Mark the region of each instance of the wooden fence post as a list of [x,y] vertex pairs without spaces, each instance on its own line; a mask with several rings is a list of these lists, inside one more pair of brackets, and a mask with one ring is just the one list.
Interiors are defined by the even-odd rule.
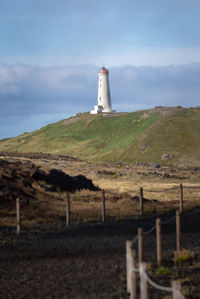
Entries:
[[177,251],[179,251],[181,247],[181,230],[180,215],[180,211],[177,210],[176,213],[176,243]]
[[18,197],[16,200],[16,212],[17,228],[17,234],[19,235],[21,232],[21,213],[20,200]]
[[144,254],[143,239],[143,228],[139,228],[138,231],[138,258],[139,262],[143,262],[144,260]]
[[126,241],[126,256],[127,282],[127,292],[130,293],[130,299],[136,299],[136,272],[135,272],[132,270],[136,268],[136,264],[135,259],[136,255],[135,251],[131,249],[132,243],[131,241]]
[[[136,299],[137,294],[137,290],[136,277],[137,279],[136,275],[136,272],[134,271],[132,271],[132,275],[131,284],[130,295],[131,293],[130,299]],[[136,252],[135,250],[131,250],[132,262],[131,264],[132,268],[132,269],[136,269]]]
[[179,280],[175,281],[173,281],[172,284],[172,290],[173,288],[172,295],[172,299],[179,299],[183,297],[183,296],[181,297],[180,295],[181,285]]
[[142,263],[139,263],[140,280],[140,299],[148,299],[148,287],[145,273],[146,267],[146,263],[140,262]]
[[67,195],[66,204],[66,226],[69,227],[70,225],[70,219],[71,221],[70,216],[70,194],[68,191]]
[[130,293],[130,274],[131,270],[130,263],[130,257],[131,245],[131,241],[126,241],[126,269],[127,285],[127,292]]
[[143,187],[140,187],[140,216],[143,216],[144,209],[143,204]]
[[184,212],[183,211],[183,186],[184,185],[180,184],[180,213]]
[[102,190],[102,221],[104,224],[106,215],[105,198],[105,192],[106,191]]
[[156,238],[157,242],[156,240],[157,244],[157,262],[160,266],[162,259],[162,251],[161,236],[161,220],[162,219],[158,218],[156,220]]

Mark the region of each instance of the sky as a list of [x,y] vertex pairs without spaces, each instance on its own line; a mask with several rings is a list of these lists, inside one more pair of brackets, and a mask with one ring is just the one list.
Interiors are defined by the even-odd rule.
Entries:
[[150,108],[158,105],[192,107],[200,105],[200,20],[199,16],[200,0],[102,0],[0,0],[0,139],[15,136],[25,132],[37,129],[47,124],[75,115],[76,113],[90,111],[97,102],[97,92],[98,72],[103,65],[110,70],[110,78],[112,105],[116,111],[133,111]]

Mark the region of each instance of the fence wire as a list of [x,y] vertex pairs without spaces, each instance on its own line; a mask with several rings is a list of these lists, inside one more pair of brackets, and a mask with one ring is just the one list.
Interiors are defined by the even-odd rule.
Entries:
[[146,190],[145,188],[144,192],[151,193],[151,192],[154,193],[158,192],[159,193],[170,191],[177,190],[178,186],[177,186],[170,188],[166,189],[156,190]]
[[[149,231],[143,232],[143,236],[146,236],[153,232],[156,228],[156,225],[155,225],[148,230]],[[165,221],[163,221],[160,223],[164,225],[168,224],[168,223],[176,218],[176,216],[177,215],[173,216],[167,220]],[[138,234],[132,241],[132,248],[134,244],[135,244],[138,239]]]
[[176,219],[176,216],[172,216],[172,217],[165,221],[162,221],[161,224],[164,225],[168,224],[170,222],[175,219]]
[[148,235],[156,229],[156,225],[155,225],[147,231],[142,233],[144,234],[142,235],[147,236]]
[[[145,277],[148,283],[153,287],[161,291],[172,292],[173,294],[174,289],[172,287],[168,287],[160,285],[152,280],[148,275],[145,270],[143,273],[143,274]],[[133,267],[131,268],[132,272],[139,273],[140,273],[140,270]],[[185,298],[182,293],[178,290],[177,291],[179,294],[180,299],[185,299]]]
[[162,286],[156,283],[150,278],[146,272],[144,272],[145,277],[147,281],[148,281],[150,285],[159,290],[164,291],[172,292],[173,290],[173,288],[171,287]]
[[131,246],[133,249],[133,246],[136,242],[138,239],[138,234],[132,241],[132,246]]
[[[175,186],[171,188],[167,188],[158,190],[157,189],[155,190],[151,190],[153,189],[149,190],[147,189],[143,190],[144,192],[149,193],[157,193],[157,192],[159,193],[171,191],[175,190],[179,191],[178,190],[180,187],[180,185],[176,185],[178,186]],[[183,189],[200,189],[200,186],[190,186],[182,185]]]
[[183,189],[200,189],[200,186],[192,186],[182,185]]

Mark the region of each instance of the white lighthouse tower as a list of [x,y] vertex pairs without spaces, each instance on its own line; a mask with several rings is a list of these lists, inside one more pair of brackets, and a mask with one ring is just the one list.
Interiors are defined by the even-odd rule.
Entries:
[[113,109],[112,111],[111,99],[110,95],[109,78],[109,72],[104,66],[99,73],[98,90],[98,94],[97,105],[94,106],[94,110],[91,110],[90,112],[91,114],[106,113],[110,113],[115,111]]

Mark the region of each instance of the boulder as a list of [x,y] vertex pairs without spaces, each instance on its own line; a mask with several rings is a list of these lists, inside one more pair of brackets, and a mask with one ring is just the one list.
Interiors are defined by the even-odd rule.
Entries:
[[169,159],[170,158],[169,154],[164,154],[161,156],[161,160],[164,161]]

